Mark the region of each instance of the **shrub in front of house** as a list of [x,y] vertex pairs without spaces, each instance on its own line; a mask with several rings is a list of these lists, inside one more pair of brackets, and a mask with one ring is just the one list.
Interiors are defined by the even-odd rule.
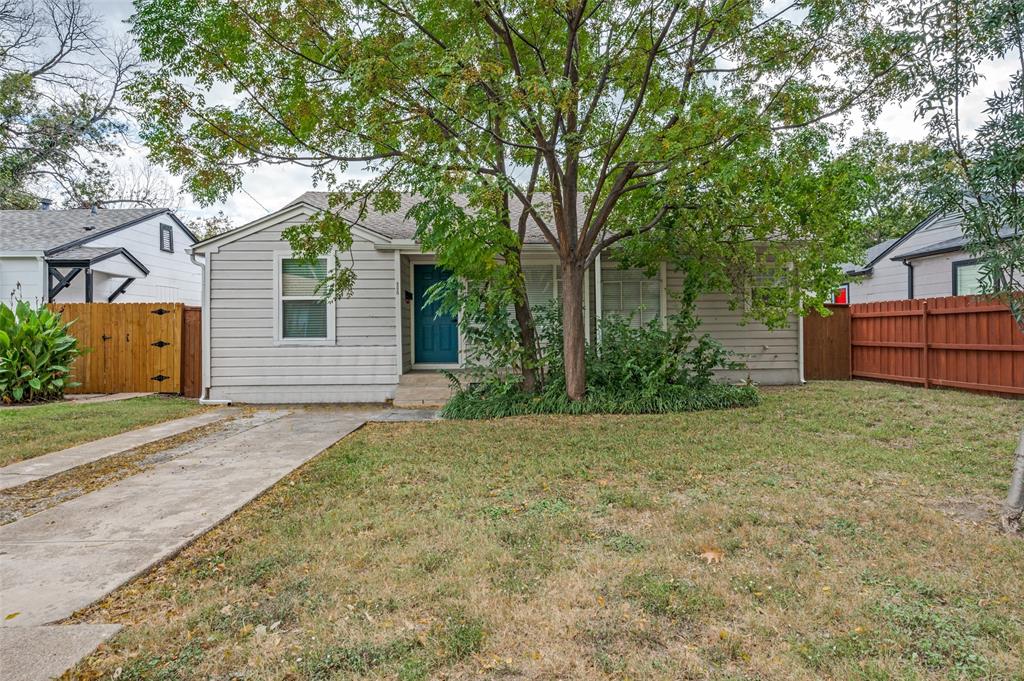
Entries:
[[81,354],[77,339],[68,333],[71,323],[63,322],[60,315],[44,307],[35,309],[22,300],[13,309],[0,304],[0,401],[7,403],[42,401],[61,399],[66,388],[73,385],[69,379],[72,362]]
[[[539,368],[544,381],[539,392],[528,394],[520,388],[521,377],[513,368],[496,366],[493,356],[459,376],[452,376],[456,391],[442,411],[443,417],[469,419],[531,414],[631,414],[681,412],[757,405],[760,395],[753,385],[731,385],[716,380],[714,371],[719,368],[740,368],[721,344],[708,335],[696,336],[697,319],[686,313],[669,317],[664,329],[659,319],[638,327],[621,317],[606,317],[600,322],[600,343],[590,343],[586,353],[587,391],[584,399],[574,402],[566,396],[562,352],[561,321],[556,305],[538,307],[535,314],[541,345]],[[482,342],[486,339],[473,337],[474,342]]]

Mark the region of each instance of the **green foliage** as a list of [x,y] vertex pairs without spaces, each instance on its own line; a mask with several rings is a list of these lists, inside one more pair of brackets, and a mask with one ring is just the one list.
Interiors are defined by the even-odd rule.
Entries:
[[913,141],[893,143],[882,130],[870,130],[853,141],[843,156],[864,170],[863,208],[858,212],[857,227],[862,239],[860,245],[866,248],[885,240],[901,236],[926,217],[942,203],[942,198],[935,190],[951,178],[950,156],[932,141]]
[[70,204],[84,205],[109,195],[114,179],[108,165],[100,159],[120,154],[118,143],[130,128],[120,97],[136,61],[130,45],[113,43],[102,35],[102,21],[80,0],[41,0],[37,2],[13,0],[0,7],[0,142],[0,208],[37,209],[39,193],[60,192]]
[[[550,413],[580,414],[595,413],[661,413],[757,405],[760,397],[752,385],[736,386],[715,382],[713,371],[720,368],[739,368],[720,344],[708,335],[696,336],[697,320],[689,313],[670,316],[664,329],[658,319],[637,328],[627,320],[613,315],[603,318],[600,327],[600,341],[587,346],[587,395],[581,400],[571,400],[566,396],[562,358],[562,329],[559,306],[549,303],[535,309],[541,348],[539,363],[546,382],[536,395],[525,394],[520,387],[521,378],[504,366],[489,364],[469,367],[465,375],[452,377],[457,390],[441,412],[446,418],[490,418],[515,415]],[[488,343],[487,326],[478,326],[473,343]],[[516,356],[514,352],[474,355],[485,359]]]
[[[1017,0],[988,0],[981,2],[940,0],[908,14],[908,21],[919,33],[919,77],[925,86],[916,114],[926,120],[931,137],[949,158],[950,173],[935,184],[935,191],[943,195],[943,208],[963,214],[963,228],[968,248],[981,262],[983,293],[1001,298],[1010,305],[1019,325],[1024,327],[1024,277],[1024,125],[1024,14]],[[979,66],[989,60],[1002,60],[1016,66],[1005,91],[994,91],[986,98],[985,119],[971,132],[962,112],[962,99],[974,93],[981,79]]]
[[34,310],[26,301],[17,303],[15,310],[0,304],[0,402],[13,403],[58,399],[63,396],[65,388],[72,386],[68,379],[72,362],[80,353],[77,339],[67,333],[72,323],[64,323],[59,315],[43,307]]

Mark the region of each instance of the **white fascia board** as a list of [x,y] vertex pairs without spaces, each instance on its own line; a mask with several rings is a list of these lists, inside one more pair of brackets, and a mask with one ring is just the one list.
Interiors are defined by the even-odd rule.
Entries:
[[6,257],[19,258],[40,258],[44,257],[44,252],[41,250],[34,250],[32,251],[0,251],[0,258]]

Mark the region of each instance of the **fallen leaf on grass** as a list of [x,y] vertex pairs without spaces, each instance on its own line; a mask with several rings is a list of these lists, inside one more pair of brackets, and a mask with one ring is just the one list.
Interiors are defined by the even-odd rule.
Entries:
[[716,564],[721,563],[725,553],[720,549],[711,547],[707,547],[702,550],[698,557],[704,560],[707,565]]

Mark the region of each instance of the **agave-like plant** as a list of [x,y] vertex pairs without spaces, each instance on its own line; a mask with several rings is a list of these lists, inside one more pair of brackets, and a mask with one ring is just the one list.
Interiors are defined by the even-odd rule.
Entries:
[[68,333],[73,322],[64,323],[60,315],[44,307],[33,309],[26,301],[19,301],[14,309],[0,303],[0,401],[10,403],[58,399],[62,397],[66,388],[76,385],[69,380],[72,362],[81,354],[77,339]]

